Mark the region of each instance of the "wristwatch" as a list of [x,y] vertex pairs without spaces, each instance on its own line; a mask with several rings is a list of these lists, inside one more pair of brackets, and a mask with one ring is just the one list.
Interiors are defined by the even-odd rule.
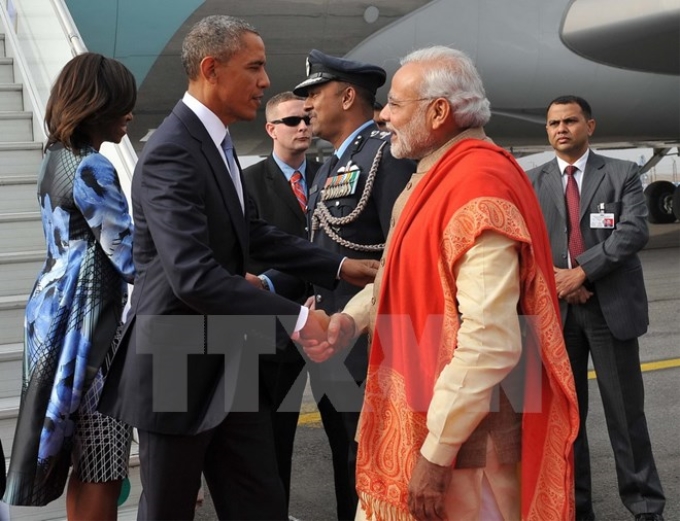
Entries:
[[260,279],[262,287],[263,290],[267,291],[271,291],[271,288],[269,283],[266,277],[262,275],[258,276],[259,280]]

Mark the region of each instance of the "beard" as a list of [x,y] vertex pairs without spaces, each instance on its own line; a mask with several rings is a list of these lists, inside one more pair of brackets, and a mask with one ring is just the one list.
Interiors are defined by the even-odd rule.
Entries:
[[417,116],[411,119],[403,128],[398,130],[388,124],[388,129],[392,131],[391,150],[393,157],[400,159],[405,158],[418,160],[425,156],[432,151],[432,145],[433,139],[428,132],[425,117],[425,113],[419,112]]

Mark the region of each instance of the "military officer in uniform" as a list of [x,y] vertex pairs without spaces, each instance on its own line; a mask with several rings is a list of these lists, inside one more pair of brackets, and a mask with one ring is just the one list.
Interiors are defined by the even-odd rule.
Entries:
[[[331,143],[335,150],[317,173],[309,189],[308,206],[310,238],[315,244],[342,255],[358,258],[380,259],[389,229],[394,202],[416,170],[415,163],[409,160],[394,158],[390,151],[390,134],[379,129],[372,117],[376,91],[386,81],[386,72],[379,67],[327,55],[315,49],[310,52],[307,61],[307,78],[294,89],[294,94],[305,97],[304,109],[310,118],[313,135]],[[357,502],[355,479],[356,444],[354,438],[363,396],[361,384],[365,381],[367,366],[367,339],[361,336],[357,343],[339,356],[319,365],[308,366],[311,385],[332,450],[338,519],[354,519]],[[315,307],[331,314],[340,310],[359,289],[341,281],[332,292],[315,286]]]

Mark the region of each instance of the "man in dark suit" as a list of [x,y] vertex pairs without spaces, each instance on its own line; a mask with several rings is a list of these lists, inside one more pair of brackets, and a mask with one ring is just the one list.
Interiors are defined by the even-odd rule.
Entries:
[[[243,170],[246,187],[259,217],[288,233],[308,240],[307,213],[306,200],[309,186],[321,164],[305,157],[311,143],[311,129],[308,118],[303,108],[303,99],[287,91],[275,95],[266,103],[266,130],[273,142],[273,151],[266,159]],[[279,474],[283,483],[288,504],[290,493],[290,482],[294,440],[306,379],[307,372],[303,370],[306,362],[292,341],[284,349],[272,355],[260,356],[260,381],[261,389],[272,412],[272,421]],[[249,272],[260,274],[257,281],[266,289],[301,303],[305,302],[312,289],[304,280],[267,270],[271,267],[255,260],[247,267]]]
[[647,299],[640,260],[637,254],[648,241],[647,213],[637,167],[634,163],[600,156],[589,149],[589,138],[596,128],[589,104],[579,96],[561,96],[550,103],[547,112],[547,134],[557,158],[528,172],[540,202],[550,236],[558,295],[560,300],[565,340],[574,375],[579,404],[581,425],[575,447],[576,519],[591,520],[595,518],[592,506],[590,462],[586,428],[588,405],[588,355],[592,358],[603,403],[611,445],[614,451],[620,496],[624,504],[635,516],[636,520],[661,521],[665,500],[652,453],[644,409],[644,390],[640,364],[638,337],[646,332],[649,323]]
[[[238,374],[244,360],[258,356],[255,347],[242,348],[247,338],[263,334],[262,327],[276,324],[302,335],[319,327],[320,318],[297,303],[253,287],[243,276],[250,256],[291,274],[305,277],[315,283],[333,287],[338,276],[361,285],[375,273],[366,263],[333,255],[285,233],[252,216],[228,127],[238,121],[254,119],[269,80],[264,68],[266,60],[264,42],[252,26],[228,16],[209,16],[191,27],[182,45],[182,62],[188,77],[188,91],[146,144],[135,169],[132,188],[136,278],[128,318],[103,391],[99,410],[137,427],[140,440],[141,477],[143,488],[137,519],[192,519],[203,472],[220,519],[287,519],[283,489],[277,477],[269,416],[230,411],[239,378],[257,391],[257,373]],[[257,346],[260,353],[269,346]]]
[[[390,226],[393,204],[416,169],[414,161],[394,158],[390,152],[389,133],[380,131],[373,119],[376,90],[385,83],[386,73],[381,67],[330,56],[315,49],[308,55],[307,66],[308,77],[293,90],[295,94],[306,97],[304,107],[310,118],[313,134],[330,142],[335,150],[316,175],[309,189],[308,214],[312,243],[339,254],[377,260],[381,258]],[[358,500],[355,488],[356,428],[363,399],[363,383],[366,377],[368,360],[366,335],[360,337],[352,349],[322,364],[309,366],[310,382],[332,450],[338,520],[354,519]],[[315,305],[330,314],[340,311],[359,289],[341,282],[334,290],[314,285]]]

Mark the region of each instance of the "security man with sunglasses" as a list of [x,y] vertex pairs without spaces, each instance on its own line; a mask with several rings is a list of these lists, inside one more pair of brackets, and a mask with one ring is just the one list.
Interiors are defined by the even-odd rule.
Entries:
[[[307,216],[310,230],[310,238],[315,244],[337,253],[355,258],[380,259],[391,223],[391,214],[394,203],[416,169],[415,163],[405,159],[395,159],[390,152],[390,133],[381,131],[373,120],[373,110],[377,89],[385,83],[387,73],[380,67],[327,55],[314,48],[307,58],[307,78],[292,91],[297,95],[305,97],[304,110],[310,118],[312,134],[331,143],[335,150],[309,184]],[[308,365],[311,386],[332,451],[338,520],[354,519],[357,503],[355,480],[356,443],[354,438],[363,399],[363,385],[367,369],[367,338],[361,336],[352,348],[322,364]],[[359,289],[341,281],[334,290],[329,291],[319,287],[314,287],[315,307],[331,314],[340,310]]]
[[[288,233],[305,239],[309,238],[307,222],[307,192],[321,163],[305,157],[311,143],[310,119],[303,109],[304,99],[288,91],[275,94],[267,103],[265,128],[273,143],[272,153],[265,159],[243,170],[245,185],[259,217]],[[291,340],[286,347],[275,354],[260,355],[259,368],[260,397],[271,416],[279,475],[283,484],[288,504],[290,493],[291,466],[295,433],[306,380],[305,361]],[[312,293],[312,286],[303,280],[272,270],[265,264],[251,260],[247,277],[253,283],[302,304]]]

